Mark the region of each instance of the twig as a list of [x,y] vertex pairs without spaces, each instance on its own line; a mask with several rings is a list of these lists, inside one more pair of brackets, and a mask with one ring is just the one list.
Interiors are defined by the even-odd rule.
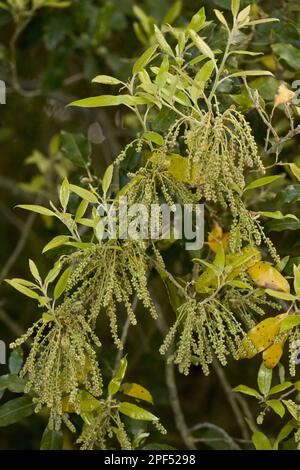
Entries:
[[[36,213],[32,212],[27,219],[20,237],[14,250],[6,262],[2,269],[0,273],[0,286],[5,278],[6,277],[17,260],[25,245],[30,233],[32,227],[37,215]],[[37,197],[36,203],[40,202],[40,197]]]
[[[228,443],[228,444],[232,450],[241,450],[232,437],[223,429],[216,425],[212,423],[207,422],[203,422],[196,425],[191,428],[190,429],[191,432],[195,432],[206,428],[217,432],[222,436],[224,441]],[[194,442],[199,442],[212,441],[212,439],[208,438],[194,438]],[[217,441],[219,441],[222,439],[218,438],[213,440]]]
[[[166,383],[168,390],[170,399],[170,403],[173,411],[174,421],[184,443],[188,449],[195,450],[196,448],[193,438],[187,425],[183,411],[181,406],[176,383],[175,375],[174,364],[168,360],[173,353],[173,344],[171,347],[166,359],[165,371],[166,375]],[[159,329],[163,336],[168,332],[168,328],[156,302],[156,306],[158,311],[158,317],[157,324]]]
[[213,367],[219,379],[224,391],[228,401],[236,418],[238,424],[241,430],[244,439],[249,439],[249,432],[246,425],[244,418],[237,404],[237,400],[232,391],[232,388],[228,381],[223,369],[215,359],[213,362]]

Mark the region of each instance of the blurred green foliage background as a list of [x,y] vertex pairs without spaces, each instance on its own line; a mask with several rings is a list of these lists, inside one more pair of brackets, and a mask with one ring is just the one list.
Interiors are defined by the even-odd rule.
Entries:
[[[136,131],[137,125],[133,117],[122,110],[81,110],[65,107],[73,100],[106,92],[105,87],[90,83],[96,74],[109,74],[127,80],[134,60],[151,40],[153,22],[161,25],[172,4],[172,0],[73,0],[68,8],[61,9],[49,7],[41,8],[31,17],[15,16],[15,22],[10,12],[0,9],[0,78],[7,86],[6,104],[0,105],[1,116],[0,135],[1,150],[0,171],[0,338],[8,344],[34,321],[39,313],[33,307],[33,301],[26,299],[2,281],[8,277],[28,277],[28,258],[32,258],[39,264],[41,272],[47,272],[57,255],[51,251],[41,258],[42,248],[49,239],[61,233],[61,227],[51,220],[31,214],[25,214],[14,206],[21,203],[47,203],[48,199],[57,200],[57,186],[66,174],[73,181],[80,181],[80,171],[61,150],[60,131],[83,133],[92,142],[93,166],[100,176]],[[230,392],[231,388],[239,383],[252,384],[255,380],[259,358],[246,365],[232,360],[226,370],[216,367],[207,379],[198,368],[194,368],[188,377],[176,376],[181,403],[188,423],[212,423],[237,438],[249,439],[245,425],[240,422],[236,407],[240,407],[243,416],[250,412],[244,403]],[[279,84],[283,81],[290,83],[300,78],[300,6],[297,1],[262,0],[250,2],[257,15],[267,15],[280,18],[280,23],[258,27],[251,37],[245,37],[246,47],[264,52],[259,65],[274,72],[274,78],[260,78],[250,86],[259,90],[266,103],[272,103]],[[176,429],[165,380],[165,364],[158,351],[162,335],[148,317],[140,315],[139,325],[130,331],[127,347],[129,363],[128,379],[139,382],[152,391],[160,418],[169,432],[162,440],[167,444],[181,449],[184,445]],[[19,425],[0,429],[0,449],[30,449],[39,448],[40,437],[45,425],[41,417],[33,417]],[[209,18],[214,18],[213,9],[218,8],[226,13],[230,7],[230,0],[203,1],[183,0],[181,9],[173,9],[175,25],[186,24],[197,10],[204,5]],[[296,244],[300,230],[297,225],[293,231],[270,232],[279,245],[281,256],[300,257],[300,244]],[[247,101],[246,95],[234,95],[234,91],[228,90],[228,103],[233,103],[245,110],[254,130],[258,142],[262,143],[265,130]],[[199,448],[228,448],[228,444],[220,432],[211,426],[199,430]],[[102,364],[107,378],[110,378],[116,353],[110,341],[102,347]],[[172,319],[172,312],[165,292],[158,280],[153,279],[156,300],[167,318]],[[184,273],[186,260],[175,249],[166,253],[167,262],[172,264],[175,272]],[[289,161],[300,162],[299,146],[295,138],[284,151]],[[289,128],[289,122],[284,113],[278,113],[276,125],[283,132]],[[224,37],[212,31],[209,39],[216,49],[222,44]],[[132,154],[126,163],[124,173],[135,166],[137,156]],[[68,433],[65,438],[65,448],[73,448],[73,438]],[[1,373],[6,372],[6,366],[0,364]],[[21,21],[23,29],[15,34]],[[279,199],[278,210],[284,204]],[[296,206],[288,212],[298,211]],[[7,391],[3,399],[10,398]]]

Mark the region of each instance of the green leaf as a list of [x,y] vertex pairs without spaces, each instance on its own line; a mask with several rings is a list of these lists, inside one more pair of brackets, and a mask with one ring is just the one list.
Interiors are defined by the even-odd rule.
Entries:
[[150,392],[144,387],[138,384],[134,383],[125,383],[121,386],[120,391],[124,394],[140,400],[143,400],[152,404],[153,404],[153,398]]
[[87,209],[88,205],[88,201],[82,200],[79,205],[76,211],[75,216],[75,220],[76,222],[83,217]]
[[51,216],[51,217],[56,215],[54,212],[42,206],[34,205],[20,205],[16,206],[16,207],[27,210],[43,215],[47,216]]
[[287,43],[278,43],[271,45],[271,46],[274,52],[280,59],[285,61],[287,65],[296,71],[300,70],[300,49],[295,47],[294,45]]
[[192,30],[191,31],[190,29],[189,34],[193,42],[200,52],[210,58],[210,59],[214,60],[214,54],[210,47],[203,41],[204,40]]
[[247,70],[249,71],[245,71],[237,72],[233,73],[225,77],[221,80],[221,82],[231,78],[239,77],[254,76],[273,76],[273,73],[269,71],[261,70]]
[[266,435],[261,432],[255,432],[252,436],[252,441],[257,451],[258,450],[272,450],[272,446],[269,440]]
[[251,396],[252,396],[259,399],[261,398],[261,396],[258,392],[258,391],[245,385],[239,385],[233,389],[233,392],[236,392]]
[[24,396],[17,398],[7,402],[0,407],[0,427],[4,427],[15,423],[22,420],[27,417],[34,413],[34,405],[30,396],[24,395]]
[[181,12],[182,8],[182,1],[180,0],[176,0],[170,8],[165,15],[163,19],[163,24],[171,24],[177,19]]
[[244,190],[244,192],[248,190],[253,189],[266,185],[270,184],[276,181],[281,178],[282,178],[282,175],[275,175],[273,176],[269,176],[262,178],[260,178],[248,184]]
[[228,24],[222,12],[216,9],[214,9],[214,12],[219,21],[228,29],[229,29]]
[[203,6],[192,18],[187,28],[187,30],[192,30],[197,33],[203,26],[206,20],[205,10]]
[[38,269],[36,265],[33,260],[29,259],[29,265],[30,271],[35,280],[37,280],[40,284],[41,282],[41,277],[40,277]]
[[300,315],[289,315],[281,322],[280,331],[280,333],[282,333],[295,327],[299,325],[300,325]]
[[213,265],[217,267],[219,273],[220,275],[223,271],[225,266],[225,254],[224,247],[222,243],[220,243],[216,253],[216,254]]
[[299,230],[300,228],[300,221],[292,218],[283,218],[285,219],[277,220],[273,220],[266,223],[265,228],[267,232],[270,232],[275,231],[279,232],[287,230]]
[[80,197],[84,200],[90,203],[97,203],[98,201],[97,196],[93,193],[90,191],[75,185],[71,184],[69,186],[71,191],[78,195]]
[[156,144],[160,146],[164,145],[164,138],[160,134],[156,132],[148,131],[143,134],[143,138]]
[[158,418],[154,415],[148,411],[134,404],[127,402],[121,402],[120,404],[119,411],[123,414],[131,418],[132,419],[146,421],[158,421]]
[[21,347],[16,347],[11,353],[9,357],[8,365],[10,373],[13,374],[17,374],[19,373],[23,363],[23,351]]
[[300,180],[300,168],[294,163],[290,163],[289,166],[293,174],[296,178],[299,182]]
[[113,176],[114,166],[113,164],[112,164],[108,166],[103,177],[102,184],[102,189],[104,194],[106,194],[111,184]]
[[292,386],[293,386],[292,382],[286,381],[284,382],[279,384],[271,388],[269,394],[270,395],[276,394],[286,390],[286,389],[291,387]]
[[170,46],[166,40],[164,36],[160,30],[156,25],[154,25],[155,35],[158,43],[162,51],[168,54],[169,55],[174,57],[174,54]]
[[44,247],[44,248],[42,252],[43,253],[63,245],[69,241],[70,237],[65,235],[60,235],[55,237]]
[[254,20],[247,23],[247,26],[257,25],[262,24],[264,24],[272,22],[277,22],[281,20],[277,18],[261,18],[263,19]]
[[48,425],[44,431],[41,442],[40,446],[40,450],[62,450],[63,446],[63,435],[62,431],[51,430]]
[[114,395],[119,391],[120,387],[126,372],[128,363],[126,357],[123,357],[120,361],[120,363],[116,371],[114,376],[109,383],[108,387],[108,391],[109,395],[113,396]]
[[67,286],[67,283],[72,270],[71,267],[69,267],[63,272],[58,281],[54,289],[54,299],[57,300],[64,292]]
[[92,79],[92,83],[96,83],[108,85],[116,85],[121,84],[123,83],[119,80],[113,77],[105,75],[99,75]]
[[111,95],[103,95],[101,96],[97,96],[75,101],[69,104],[68,106],[72,106],[88,108],[99,107],[106,107],[124,105],[130,107],[141,105],[148,104],[148,100],[142,97],[127,95],[121,95],[117,96]]
[[265,292],[269,295],[275,298],[283,300],[291,301],[295,301],[296,299],[297,298],[293,295],[285,292],[281,292],[270,289],[266,289]]
[[3,390],[8,389],[10,392],[15,393],[20,393],[24,392],[25,384],[26,386],[26,382],[25,380],[20,378],[17,374],[8,374],[6,375],[0,376],[0,391]]
[[273,370],[268,368],[262,363],[259,370],[257,378],[258,387],[261,393],[265,396],[267,396],[270,390],[273,374]]
[[238,15],[237,20],[239,24],[241,24],[250,19],[249,18],[249,17],[251,9],[251,5],[249,5],[241,11],[240,12]]
[[104,230],[104,225],[102,219],[100,219],[97,224],[95,228],[95,234],[98,240],[99,241],[101,242],[103,238]]
[[294,289],[298,298],[300,298],[300,266],[295,266],[294,264]]
[[241,289],[252,289],[252,286],[249,284],[245,282],[237,280],[233,280],[226,283],[229,285]]
[[295,215],[291,214],[289,214],[283,215],[281,211],[275,211],[273,212],[258,212],[261,216],[270,218],[274,219],[279,220],[287,218],[291,218],[298,221],[298,219]]
[[276,439],[277,442],[279,443],[288,437],[291,433],[294,430],[295,426],[292,420],[291,420],[284,426],[283,427],[279,433]]
[[269,407],[272,408],[273,411],[282,418],[285,414],[285,409],[283,405],[280,400],[272,399],[274,400],[269,400],[266,402]]
[[39,299],[39,297],[40,297],[38,293],[19,283],[16,279],[8,280],[6,278],[5,282],[6,282],[20,292],[28,297],[35,299]]
[[63,182],[60,188],[60,191],[59,196],[61,205],[64,210],[65,212],[69,201],[70,192],[69,187],[69,183],[67,179],[68,178],[64,178]]
[[45,284],[47,285],[55,280],[59,274],[61,270],[61,265],[60,261],[57,261],[54,266],[48,273],[45,279]]
[[243,55],[253,56],[254,58],[254,56],[263,55],[263,53],[257,52],[248,51],[242,50],[234,50],[233,52],[232,50],[230,54]]
[[144,68],[152,59],[159,45],[155,44],[154,44],[145,51],[142,55],[142,56],[138,58],[133,67],[132,73],[135,75],[144,69]]
[[240,8],[240,0],[232,0],[231,5],[231,10],[234,17],[236,17],[238,15]]
[[80,134],[75,134],[63,131],[61,133],[61,146],[62,150],[68,159],[77,166],[84,168],[90,164],[90,161],[92,150],[90,142],[86,139],[84,135]]

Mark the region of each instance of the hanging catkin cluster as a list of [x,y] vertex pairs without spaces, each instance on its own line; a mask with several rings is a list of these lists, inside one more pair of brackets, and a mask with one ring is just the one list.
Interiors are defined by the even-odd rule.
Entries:
[[239,348],[246,331],[255,324],[254,313],[265,314],[261,307],[278,307],[275,302],[269,301],[264,296],[258,295],[255,291],[248,295],[240,293],[237,289],[230,289],[230,295],[227,291],[224,297],[215,297],[201,302],[191,298],[181,305],[177,311],[177,319],[169,331],[160,349],[161,354],[165,354],[174,341],[174,353],[173,357],[174,363],[178,365],[180,373],[188,374],[192,364],[200,364],[205,375],[209,374],[209,367],[215,356],[224,367],[227,363],[227,357],[230,353],[235,359],[239,359]]
[[130,241],[120,243],[115,240],[110,240],[105,243],[99,244],[85,250],[77,251],[66,258],[65,262],[73,269],[68,281],[68,290],[75,292],[76,297],[81,299],[85,305],[89,324],[94,327],[97,319],[102,309],[109,318],[112,335],[117,346],[122,349],[122,345],[118,336],[117,305],[123,303],[132,324],[136,325],[136,318],[132,306],[132,297],[134,293],[148,311],[149,310],[153,318],[156,318],[156,312],[148,290],[148,272],[149,268],[145,251],[145,244],[142,240]]
[[34,336],[32,347],[20,375],[27,378],[25,393],[33,393],[37,412],[45,405],[50,411],[50,427],[56,429],[60,428],[62,418],[64,418],[63,399],[67,396],[69,401],[79,413],[79,390],[83,387],[95,396],[102,395],[102,380],[94,346],[100,346],[100,342],[92,331],[85,318],[85,312],[80,302],[74,304],[72,299],[67,299],[53,312],[53,319],[47,323],[42,320],[39,321],[11,346],[19,346],[31,336]]

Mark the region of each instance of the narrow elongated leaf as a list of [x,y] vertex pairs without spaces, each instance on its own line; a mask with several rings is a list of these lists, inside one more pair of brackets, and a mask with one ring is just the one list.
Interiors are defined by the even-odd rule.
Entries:
[[158,418],[154,415],[148,411],[134,404],[127,402],[122,402],[120,405],[119,410],[121,413],[131,418],[132,419],[146,421],[158,421]]
[[70,185],[70,190],[79,196],[84,200],[90,203],[97,203],[98,201],[97,196],[93,193],[90,191],[75,185],[71,184]]
[[192,40],[195,45],[199,50],[201,53],[214,60],[214,54],[210,47],[204,42],[202,38],[192,30],[190,30],[189,33]]
[[276,175],[272,176],[268,176],[263,178],[260,178],[248,184],[244,190],[245,191],[252,189],[253,189],[266,185],[270,184],[283,177],[281,176],[283,175]]
[[286,381],[284,382],[279,384],[271,388],[269,394],[270,395],[276,394],[281,392],[284,391],[292,386],[293,386],[292,382]]
[[40,447],[40,450],[61,450],[63,446],[63,435],[62,431],[58,431],[52,430],[47,426],[43,434]]
[[133,67],[132,73],[135,75],[144,69],[147,65],[152,59],[159,45],[155,44],[150,47],[143,53],[141,57],[138,58]]
[[285,292],[281,292],[270,289],[266,289],[266,291],[265,292],[272,297],[280,299],[289,301],[293,301],[297,298],[293,295]]
[[53,238],[44,248],[42,252],[44,253],[48,251],[63,245],[67,242],[69,241],[70,237],[65,235],[61,235]]
[[176,0],[170,8],[165,15],[163,19],[163,24],[171,24],[177,19],[181,12],[182,8],[182,1],[180,0]]
[[120,391],[121,390],[123,394],[142,400],[150,403],[153,404],[153,398],[150,392],[144,387],[138,384],[134,383],[124,383],[121,387]]
[[113,77],[105,75],[98,75],[92,79],[92,83],[96,83],[108,85],[117,85],[122,83],[121,81]]
[[13,280],[5,280],[5,281],[17,290],[28,297],[35,299],[39,299],[39,295],[38,293],[23,285],[16,281],[16,279],[11,279]]
[[192,30],[196,32],[197,33],[203,26],[205,22],[206,19],[205,10],[203,6],[192,18],[192,19],[187,28],[188,30]]
[[30,259],[29,261],[29,265],[30,271],[36,281],[41,282],[41,277],[40,277],[38,269],[36,265],[33,260]]
[[171,56],[174,56],[174,54],[170,46],[162,33],[156,25],[154,25],[155,33],[156,38],[161,49],[164,52]]
[[16,207],[34,212],[38,213],[39,214],[47,216],[51,216],[51,217],[56,215],[54,212],[42,206],[34,205],[18,205]]
[[231,5],[231,10],[234,17],[235,15],[235,18],[238,14],[240,9],[240,0],[232,0]]
[[142,97],[127,95],[121,95],[117,96],[111,95],[103,95],[101,96],[97,96],[75,101],[69,104],[68,106],[85,107],[89,108],[98,107],[106,107],[123,105],[131,107],[138,105],[148,104],[148,100]]
[[57,300],[64,292],[66,288],[69,277],[71,273],[71,267],[69,267],[63,272],[58,281],[55,287],[54,292],[54,299]]
[[15,423],[33,414],[34,410],[34,405],[30,396],[24,395],[24,396],[17,398],[7,402],[0,407],[0,427],[4,427]]
[[238,392],[247,395],[252,396],[259,399],[261,396],[258,391],[245,385],[239,385],[233,389],[233,392]]
[[104,194],[106,194],[111,184],[113,175],[114,168],[113,164],[112,164],[108,166],[103,177],[102,184],[102,189]]

